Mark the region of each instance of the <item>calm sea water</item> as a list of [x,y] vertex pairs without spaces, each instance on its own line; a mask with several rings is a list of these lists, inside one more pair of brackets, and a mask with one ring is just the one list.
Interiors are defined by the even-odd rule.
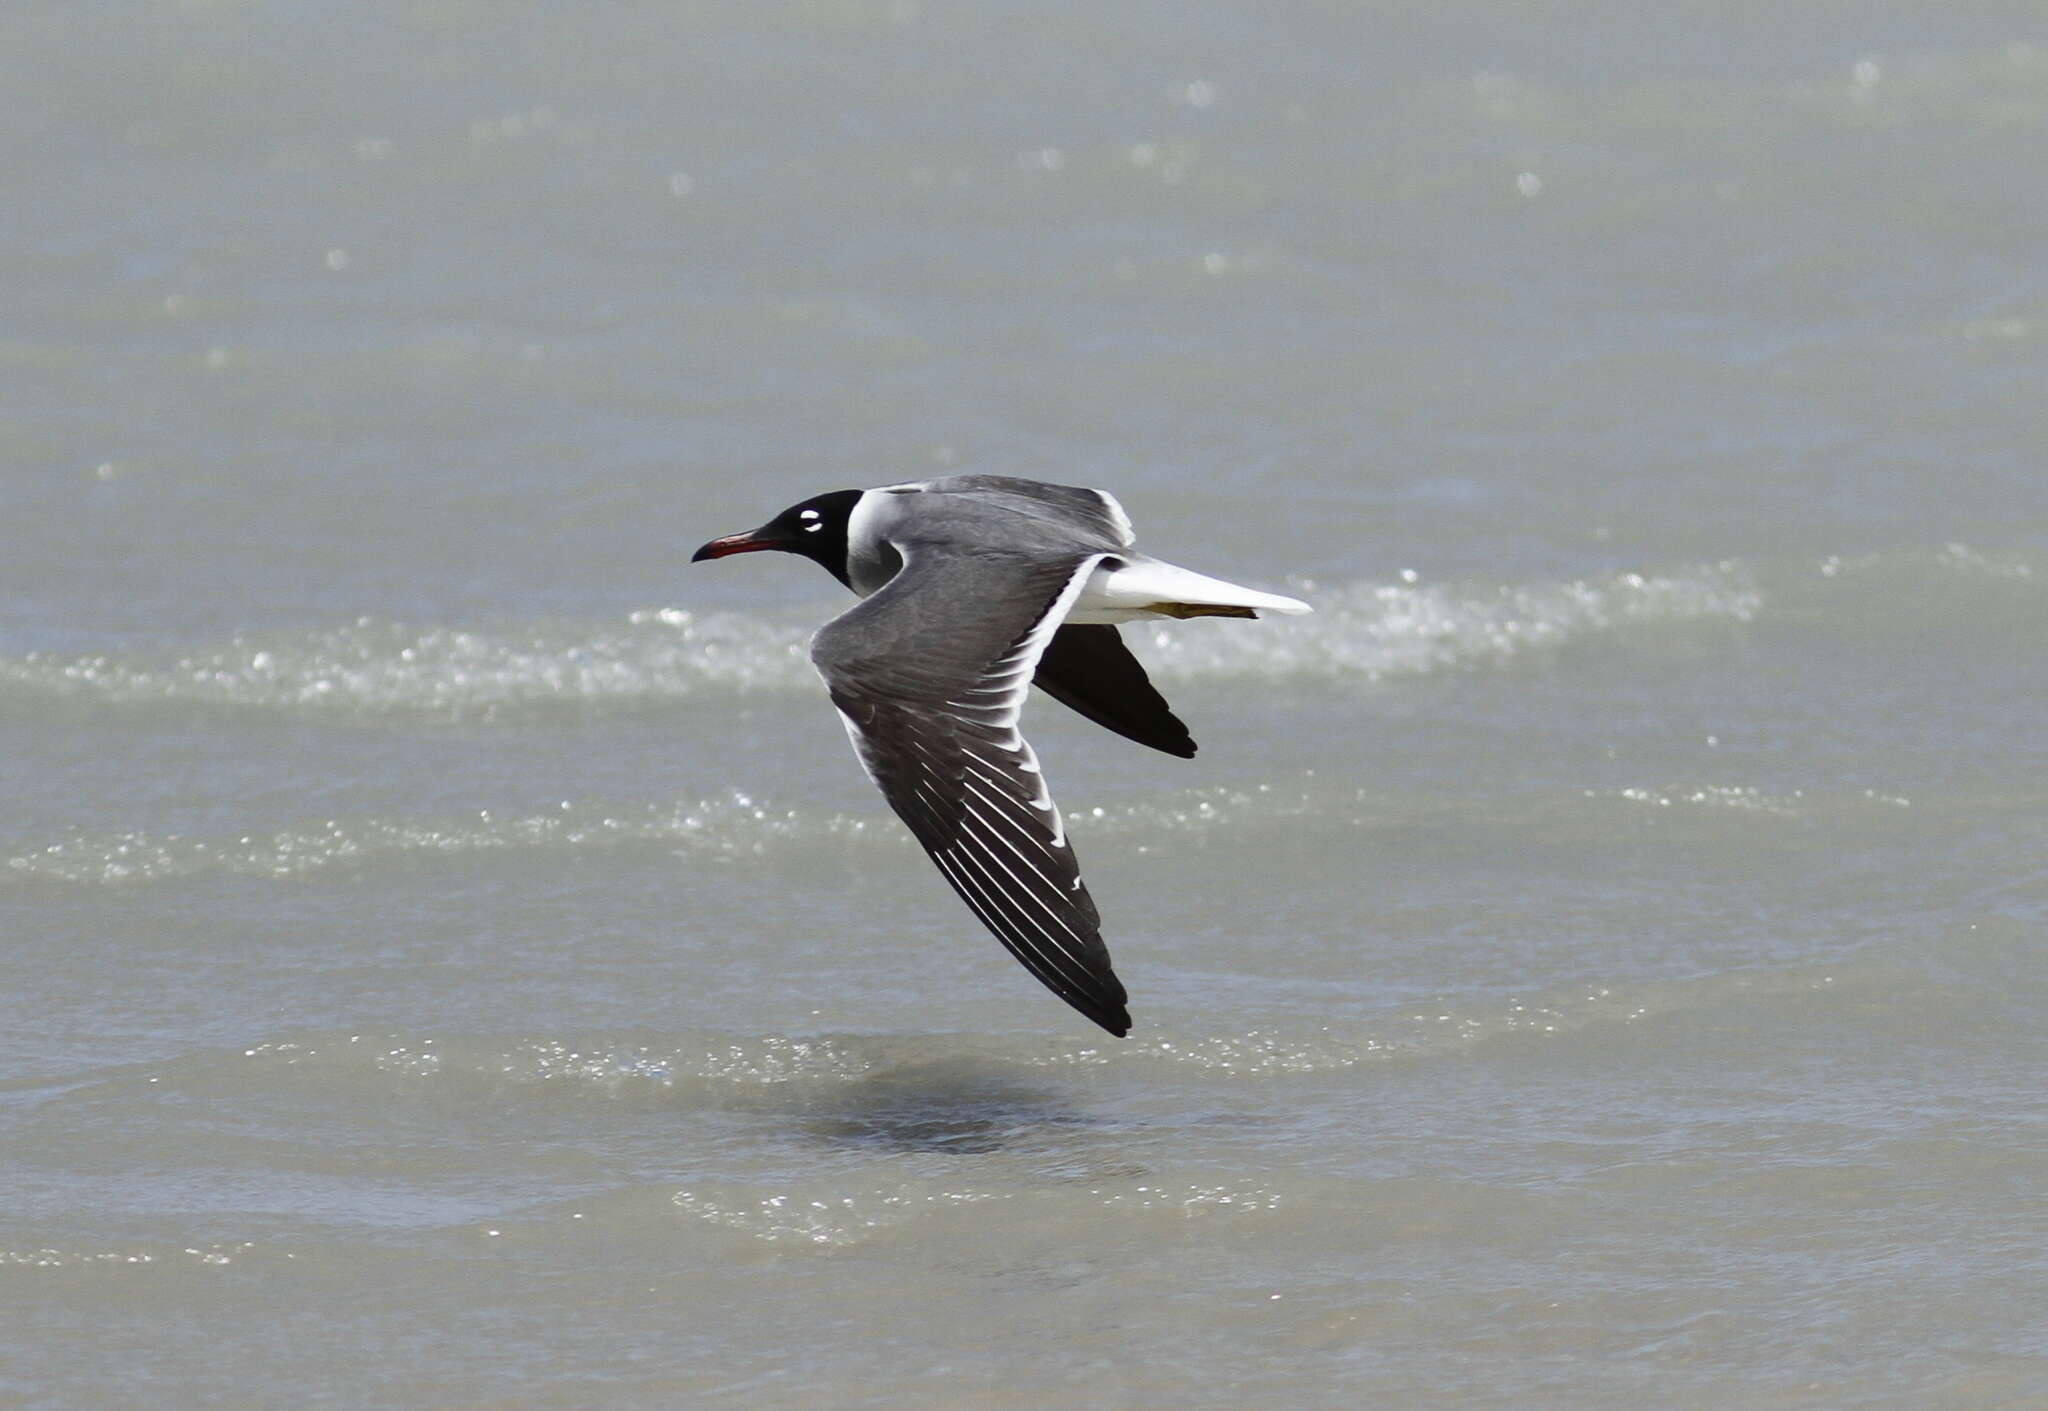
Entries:
[[[2048,24],[2037,4],[1216,4],[80,2],[0,10],[10,196],[0,226],[0,1403],[36,1407],[2048,1407],[2048,181]],[[1313,600],[1313,618],[1129,629],[1203,749],[1191,763],[1139,750],[1042,701],[1026,715],[1102,907],[1138,1029],[1111,1041],[1043,992],[980,931],[859,774],[803,649],[845,594],[807,563],[766,557],[690,567],[688,550],[812,493],[958,468],[1111,488],[1161,557]]]

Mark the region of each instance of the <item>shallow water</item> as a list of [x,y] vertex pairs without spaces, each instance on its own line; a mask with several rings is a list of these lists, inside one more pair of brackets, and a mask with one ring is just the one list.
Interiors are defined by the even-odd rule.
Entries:
[[[41,1407],[2048,1406],[2048,868],[2048,402],[2047,28],[2032,5],[1713,4],[1674,13],[1528,4],[1175,6],[278,4],[14,6],[0,20],[14,119],[0,135],[23,199],[0,222],[0,467],[0,1400]],[[953,469],[1037,475],[1115,490],[1158,555],[1315,602],[1313,618],[1126,629],[1203,748],[1191,763],[1141,751],[1040,700],[1026,717],[1087,869],[1138,1027],[1122,1042],[1090,1030],[983,937],[857,771],[804,652],[843,591],[793,559],[687,566],[688,550],[814,492]]]

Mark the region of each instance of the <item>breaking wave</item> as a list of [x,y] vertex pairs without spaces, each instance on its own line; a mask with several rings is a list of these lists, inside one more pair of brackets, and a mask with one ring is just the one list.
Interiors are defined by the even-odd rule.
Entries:
[[[810,625],[746,615],[660,608],[631,612],[620,622],[479,628],[421,627],[366,618],[338,627],[296,633],[242,634],[200,649],[0,655],[0,700],[84,700],[119,706],[190,705],[330,716],[399,714],[456,720],[490,719],[516,711],[656,706],[706,692],[810,690],[816,682],[806,654]],[[1282,673],[1339,680],[1376,680],[1484,665],[1622,629],[1705,620],[1747,621],[1760,610],[1762,597],[1745,569],[1726,562],[1670,575],[1621,574],[1599,579],[1493,588],[1362,582],[1325,590],[1297,585],[1318,607],[1313,617],[1267,621],[1256,631],[1219,632],[1209,624],[1144,626],[1131,633],[1165,679]]]
[[[883,811],[860,815],[776,806],[734,789],[701,799],[626,805],[568,801],[543,812],[482,810],[461,817],[328,819],[292,827],[204,837],[139,830],[73,833],[4,860],[4,875],[36,881],[117,887],[212,876],[294,879],[414,858],[521,852],[588,852],[648,845],[689,857],[730,858],[760,855],[776,847],[819,842],[909,848],[909,836]],[[1202,829],[1247,815],[1265,818],[1306,813],[1316,806],[1304,787],[1257,785],[1245,788],[1202,787],[1136,803],[1075,809],[1093,831]]]

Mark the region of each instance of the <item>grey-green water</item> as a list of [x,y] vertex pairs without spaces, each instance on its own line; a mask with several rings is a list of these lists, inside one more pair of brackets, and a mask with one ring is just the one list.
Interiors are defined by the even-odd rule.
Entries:
[[[336,3],[21,4],[0,12],[10,196],[0,226],[0,1402],[39,1407],[2048,1407],[2048,474],[2048,22],[2033,4],[1163,5]],[[1158,555],[1315,601],[1315,617],[1131,632],[1203,748],[1192,763],[1143,752],[1039,701],[1025,720],[1068,816],[1139,1026],[1121,1043],[1087,1028],[982,936],[862,777],[802,653],[844,593],[800,561],[686,565],[689,549],[814,492],[951,468],[1033,475],[1113,489]]]

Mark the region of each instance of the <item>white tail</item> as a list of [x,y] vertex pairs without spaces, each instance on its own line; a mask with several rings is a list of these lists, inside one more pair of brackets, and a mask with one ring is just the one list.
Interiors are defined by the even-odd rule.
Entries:
[[1259,610],[1292,615],[1308,613],[1314,609],[1297,599],[1271,594],[1203,575],[1155,559],[1126,554],[1098,566],[1065,621],[1084,624],[1116,623],[1144,617],[1181,617],[1211,615],[1251,615]]

